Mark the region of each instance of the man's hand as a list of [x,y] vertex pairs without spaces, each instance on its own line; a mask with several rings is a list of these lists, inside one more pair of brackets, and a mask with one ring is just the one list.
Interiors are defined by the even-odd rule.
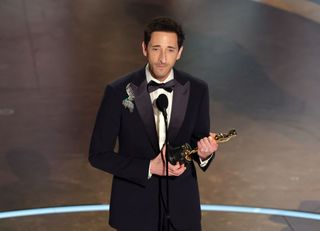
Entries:
[[203,160],[207,159],[210,155],[218,149],[218,144],[214,138],[216,134],[214,133],[210,133],[210,136],[202,139],[197,142],[198,152],[199,157]]
[[[150,166],[150,170],[151,174],[153,174],[161,176],[165,176],[166,174],[166,166],[165,157],[166,147],[164,146],[158,156],[152,160],[151,159]],[[180,176],[186,169],[185,165],[183,164],[178,163],[175,165],[168,163],[168,172],[169,176]]]

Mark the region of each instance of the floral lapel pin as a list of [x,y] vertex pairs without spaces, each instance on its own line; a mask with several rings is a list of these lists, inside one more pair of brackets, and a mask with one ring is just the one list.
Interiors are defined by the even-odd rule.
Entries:
[[127,98],[122,101],[122,105],[126,108],[128,108],[130,112],[133,112],[134,107],[134,103],[133,102],[135,98],[134,93],[131,87],[131,83],[130,83],[128,84],[127,84],[126,88],[126,92],[128,96]]

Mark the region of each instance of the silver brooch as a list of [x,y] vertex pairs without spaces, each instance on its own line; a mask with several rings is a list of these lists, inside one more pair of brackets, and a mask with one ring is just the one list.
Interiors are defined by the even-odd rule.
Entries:
[[128,96],[127,98],[122,101],[122,103],[124,107],[129,109],[130,112],[133,112],[134,107],[134,103],[133,102],[135,98],[134,95],[133,91],[130,84],[132,84],[130,83],[128,84],[127,84],[126,88],[126,92]]

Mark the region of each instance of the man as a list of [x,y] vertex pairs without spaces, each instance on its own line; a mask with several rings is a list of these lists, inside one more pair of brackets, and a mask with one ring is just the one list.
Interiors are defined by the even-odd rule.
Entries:
[[[165,155],[165,128],[163,116],[157,108],[155,101],[160,94],[165,94],[168,99],[167,111],[169,124],[168,129],[168,141],[171,146],[178,147],[186,143],[198,148],[198,153],[192,157],[203,170],[207,169],[218,146],[213,138],[214,134],[210,134],[209,103],[208,87],[204,82],[189,75],[173,68],[176,61],[180,59],[183,49],[184,34],[180,25],[168,18],[158,18],[151,21],[147,26],[142,44],[142,51],[147,60],[147,65],[142,69],[123,77],[107,86],[98,114],[91,142],[89,160],[94,167],[113,174],[113,179],[110,206],[110,215],[109,222],[111,226],[120,231],[150,231],[165,230],[169,226],[170,230],[201,231],[201,216],[199,194],[195,167],[193,161],[189,164],[168,165],[169,181],[169,198],[166,197],[166,175],[164,159]],[[117,153],[113,150],[117,139],[119,143],[119,149]],[[165,206],[168,198],[170,200],[169,209]]]

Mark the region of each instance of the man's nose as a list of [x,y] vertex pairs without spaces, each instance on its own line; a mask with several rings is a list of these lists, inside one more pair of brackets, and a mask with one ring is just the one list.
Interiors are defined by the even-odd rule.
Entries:
[[159,59],[161,63],[166,63],[166,59],[167,61],[166,56],[166,55],[165,51],[161,51],[160,54]]

